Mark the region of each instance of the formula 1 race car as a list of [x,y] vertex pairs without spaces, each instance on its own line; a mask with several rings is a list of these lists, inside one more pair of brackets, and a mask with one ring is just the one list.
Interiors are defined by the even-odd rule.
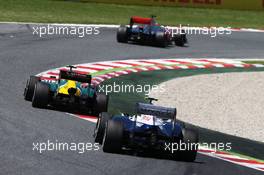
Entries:
[[104,152],[113,153],[117,153],[125,150],[162,153],[164,155],[177,160],[190,161],[195,161],[198,147],[198,133],[196,129],[188,128],[176,121],[176,108],[171,108],[152,105],[151,101],[156,99],[150,98],[150,103],[136,103],[136,114],[132,115],[124,114],[111,116],[107,113],[101,113],[99,116],[94,133],[95,142],[102,144],[103,150]]
[[44,108],[49,105],[54,106],[62,106],[66,105],[75,109],[83,110],[84,111],[88,111],[94,115],[98,116],[99,113],[103,112],[107,112],[108,104],[108,96],[102,93],[97,92],[95,87],[91,86],[91,75],[83,74],[78,73],[73,71],[72,69],[77,67],[71,66],[66,66],[70,68],[69,70],[60,70],[59,77],[55,82],[41,80],[40,77],[34,76],[30,76],[30,78],[27,82],[26,87],[24,91],[24,98],[28,101],[32,101],[32,106],[35,107]]
[[118,28],[117,33],[117,41],[121,43],[126,43],[129,41],[135,42],[143,44],[151,44],[156,45],[162,47],[166,47],[174,42],[176,46],[184,46],[187,42],[186,34],[183,30],[177,34],[173,34],[172,30],[170,30],[156,23],[155,17],[153,16],[150,18],[145,18],[136,16],[132,16],[130,20],[130,24],[129,27],[122,25]]

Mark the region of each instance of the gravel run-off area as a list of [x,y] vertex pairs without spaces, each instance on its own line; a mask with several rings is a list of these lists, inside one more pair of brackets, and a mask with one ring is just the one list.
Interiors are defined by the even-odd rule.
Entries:
[[183,121],[205,128],[257,141],[264,142],[264,72],[249,72],[241,73],[226,73],[216,74],[200,75],[188,77],[178,78],[160,84],[166,90],[152,91],[150,96],[158,98],[160,100],[155,104],[172,107],[177,107],[178,113],[177,118]]

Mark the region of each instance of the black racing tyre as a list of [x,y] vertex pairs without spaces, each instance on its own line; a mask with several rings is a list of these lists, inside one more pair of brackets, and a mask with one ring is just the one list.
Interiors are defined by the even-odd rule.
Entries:
[[25,86],[24,93],[24,99],[28,101],[32,101],[33,93],[34,95],[35,84],[40,81],[40,77],[34,76],[30,76],[30,77],[27,81],[26,88]]
[[178,46],[182,47],[187,43],[187,39],[185,31],[182,31],[181,34],[175,35],[174,38],[175,45]]
[[102,144],[103,139],[106,126],[107,121],[112,118],[111,117],[107,112],[103,112],[101,113],[100,113],[98,118],[94,132],[94,136],[96,144],[97,143]]
[[105,152],[112,153],[116,153],[120,152],[122,148],[123,130],[123,125],[122,123],[118,121],[108,120],[107,124],[106,125],[105,131],[102,144],[103,150]]
[[108,108],[109,96],[102,93],[97,93],[96,95],[94,108],[93,112],[96,117],[97,115],[98,117],[99,113],[103,112],[107,112]]
[[47,107],[47,106],[49,102],[49,86],[46,84],[42,82],[37,82],[39,83],[36,83],[34,92],[32,100],[32,106],[34,107],[43,108]]
[[179,151],[179,159],[187,162],[191,162],[195,161],[197,153],[199,140],[199,135],[198,130],[194,129],[184,128],[182,130],[182,134],[183,138],[182,139],[182,143],[183,143],[187,146],[185,150],[183,150]]
[[164,32],[160,32],[160,31],[155,34],[155,39],[158,45],[158,46],[163,47],[167,47],[168,43],[166,39],[165,33]]
[[117,41],[121,43],[127,43],[128,41],[128,28],[126,26],[122,25],[117,29]]

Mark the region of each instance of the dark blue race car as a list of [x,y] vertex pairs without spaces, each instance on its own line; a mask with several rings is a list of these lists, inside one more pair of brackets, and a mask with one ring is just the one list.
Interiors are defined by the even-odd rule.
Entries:
[[126,43],[129,41],[135,42],[143,44],[149,44],[156,45],[162,47],[166,47],[174,43],[178,46],[184,46],[187,42],[186,34],[184,30],[172,36],[172,34],[171,30],[159,25],[156,21],[154,15],[150,18],[145,18],[136,16],[132,16],[134,17],[131,17],[129,27],[122,25],[118,28],[117,33],[117,41],[122,43]]
[[[111,116],[107,113],[100,113],[94,133],[95,141],[102,145],[104,152],[115,153],[121,152],[123,150],[146,152],[161,153],[169,156],[178,160],[190,161],[194,161],[196,157],[198,146],[198,132],[194,129],[187,128],[182,124],[176,122],[176,108],[169,108],[160,106],[156,106],[150,103],[136,103],[136,115],[130,115],[124,114]],[[150,101],[157,99],[150,98]]]

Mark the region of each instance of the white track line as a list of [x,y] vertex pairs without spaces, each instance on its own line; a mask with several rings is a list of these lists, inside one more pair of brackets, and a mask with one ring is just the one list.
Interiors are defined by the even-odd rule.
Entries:
[[[93,27],[112,28],[117,28],[121,25],[111,24],[76,24],[58,23],[42,23],[24,22],[0,22],[0,24],[9,24],[26,25],[47,25],[64,26],[72,26],[76,27],[80,26]],[[260,32],[260,33],[264,32],[264,30],[262,29],[243,28],[230,28],[232,32]],[[206,28],[209,29],[213,27],[188,27],[186,28],[193,29],[202,29]],[[180,28],[176,26],[166,26],[173,29],[174,28]],[[223,28],[225,29],[229,29],[227,28]],[[217,27],[216,29],[218,29]]]

